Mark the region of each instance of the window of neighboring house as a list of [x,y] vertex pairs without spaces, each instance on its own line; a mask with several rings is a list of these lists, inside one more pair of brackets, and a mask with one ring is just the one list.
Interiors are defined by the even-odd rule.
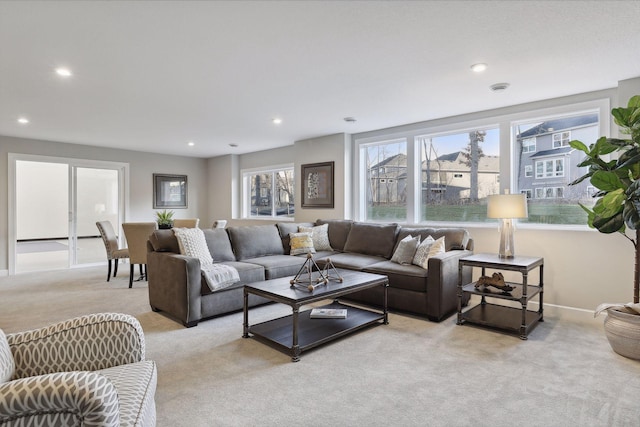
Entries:
[[536,138],[526,138],[522,140],[522,153],[532,153],[536,151]]
[[243,180],[243,187],[244,213],[243,217],[248,218],[294,218],[294,170],[293,166],[275,168],[258,170],[246,171],[242,172]]
[[552,136],[553,144],[553,148],[559,148],[564,146],[568,146],[571,139],[571,132],[569,131],[563,131],[565,132],[554,133]]
[[420,149],[420,221],[458,221],[481,222],[486,221],[486,196],[499,193],[499,128],[477,128],[438,135],[424,135],[416,138],[416,151]]
[[[536,161],[536,178],[538,179],[543,178],[560,177],[564,176],[564,159],[560,158],[561,159],[552,159],[542,160]],[[526,176],[526,170],[525,173]]]
[[[407,217],[407,185],[406,178],[399,178],[407,176],[407,143],[405,138],[360,145],[360,156],[363,162],[363,194],[366,195],[364,202],[365,209],[364,216],[367,221],[404,221]],[[384,173],[387,177],[383,179],[375,179],[376,170],[380,174]],[[395,178],[388,176],[395,174]]]
[[545,197],[545,189],[540,187],[535,189],[535,198],[538,199],[544,199]]
[[525,165],[524,169],[525,175],[525,177],[532,177],[533,175],[533,166],[531,165]]
[[526,189],[519,191],[523,194],[525,194],[527,199],[531,199],[532,197],[532,190],[530,189]]

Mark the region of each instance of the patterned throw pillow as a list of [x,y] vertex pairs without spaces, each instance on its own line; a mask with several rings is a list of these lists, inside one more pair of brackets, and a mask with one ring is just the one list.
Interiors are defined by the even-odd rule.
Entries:
[[291,245],[290,255],[297,255],[311,253],[316,253],[313,242],[311,233],[303,233],[290,233],[290,247]]
[[15,365],[11,350],[4,333],[0,328],[0,383],[6,382],[10,381],[14,373],[15,369]]
[[445,240],[444,236],[436,240],[434,240],[432,236],[428,236],[422,243],[420,243],[412,260],[412,264],[417,265],[425,269],[428,269],[428,260],[433,256],[445,252]]
[[420,234],[414,238],[410,234],[403,239],[399,242],[398,246],[391,259],[392,262],[394,262],[405,265],[411,264],[418,246],[420,242]]
[[316,251],[332,251],[328,235],[328,228],[329,224],[324,224],[319,226],[309,227],[300,226],[298,230],[300,232],[312,233],[313,244]]
[[198,228],[172,228],[177,239],[180,249],[180,254],[188,256],[198,258],[203,266],[209,265],[214,262],[207,245],[203,230]]

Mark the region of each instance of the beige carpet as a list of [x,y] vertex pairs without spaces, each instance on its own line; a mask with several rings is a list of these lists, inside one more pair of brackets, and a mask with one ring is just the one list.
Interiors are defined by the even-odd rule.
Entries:
[[[289,357],[253,339],[242,339],[242,313],[237,313],[200,323],[197,327],[188,329],[149,308],[146,282],[134,282],[134,289],[128,289],[128,269],[122,265],[121,277],[105,282],[106,267],[28,274],[0,278],[0,327],[8,332],[33,328],[89,312],[114,311],[132,314],[141,321],[147,339],[147,357],[157,362],[159,378],[157,394],[158,426],[323,426],[332,425],[359,426],[640,426],[640,363],[613,354],[602,332],[602,318],[580,323],[546,314],[546,321],[533,331],[528,341],[470,326],[456,326],[454,316],[439,324],[400,314],[391,314],[388,326],[377,326],[303,354],[301,362],[291,363]],[[250,323],[289,313],[287,306],[272,305],[251,309]]]

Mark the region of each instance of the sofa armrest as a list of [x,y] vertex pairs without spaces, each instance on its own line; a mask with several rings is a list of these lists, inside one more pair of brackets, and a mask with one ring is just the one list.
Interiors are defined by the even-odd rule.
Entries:
[[119,403],[116,388],[106,377],[96,372],[68,372],[49,374],[19,379],[0,384],[0,425],[56,425],[111,426],[115,427],[119,426]]
[[[427,293],[428,297],[427,308],[427,316],[430,320],[439,321],[453,312],[457,310],[457,306],[458,298],[457,294],[459,279],[459,259],[474,254],[469,250],[452,250],[430,258],[428,262]],[[466,268],[463,272],[463,281],[471,282],[471,270]]]
[[145,356],[145,343],[143,330],[136,318],[129,315],[117,313],[97,313],[78,317],[41,328],[17,333],[7,334],[7,339],[15,361],[15,371],[14,378],[21,378],[55,372],[87,370],[91,371],[144,360]]
[[147,258],[147,268],[150,305],[154,311],[164,311],[181,321],[187,327],[195,326],[201,318],[201,277],[202,279],[200,260],[196,258],[168,252],[149,252]]

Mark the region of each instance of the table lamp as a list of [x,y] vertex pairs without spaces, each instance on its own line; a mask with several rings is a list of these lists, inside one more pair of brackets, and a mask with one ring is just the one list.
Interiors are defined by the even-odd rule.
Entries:
[[505,190],[505,194],[488,195],[487,218],[501,219],[500,228],[500,239],[499,258],[512,258],[515,256],[514,243],[514,228],[513,219],[520,218],[528,218],[527,203],[525,194],[508,194],[508,190]]

